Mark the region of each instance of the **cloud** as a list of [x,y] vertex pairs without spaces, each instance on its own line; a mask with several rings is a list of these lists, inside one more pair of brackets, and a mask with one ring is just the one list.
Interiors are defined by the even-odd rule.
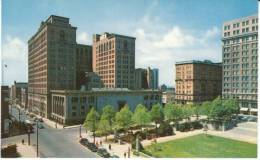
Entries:
[[78,34],[77,35],[77,42],[80,43],[85,44],[89,44],[91,40],[90,40],[89,36],[86,32],[82,32]]
[[186,34],[177,26],[174,26],[170,31],[163,36],[162,40],[155,42],[155,46],[162,48],[170,48],[183,47],[193,45],[195,44],[196,40],[193,36]]
[[27,56],[27,44],[17,37],[13,37],[9,35],[7,35],[5,40],[7,41],[4,44],[3,42],[2,54],[2,58],[4,59],[13,60],[24,61]]
[[13,84],[14,80],[18,81],[27,82],[28,80],[28,55],[27,46],[26,42],[21,39],[18,37],[7,35],[4,40],[2,46],[2,63],[7,65],[7,68],[3,68],[3,75],[4,85],[9,84],[7,85]]

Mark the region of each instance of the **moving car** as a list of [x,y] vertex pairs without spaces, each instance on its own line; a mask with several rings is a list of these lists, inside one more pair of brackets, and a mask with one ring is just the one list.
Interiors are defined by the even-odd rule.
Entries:
[[111,157],[110,156],[110,155],[105,148],[100,148],[97,150],[97,154],[102,157],[107,158]]

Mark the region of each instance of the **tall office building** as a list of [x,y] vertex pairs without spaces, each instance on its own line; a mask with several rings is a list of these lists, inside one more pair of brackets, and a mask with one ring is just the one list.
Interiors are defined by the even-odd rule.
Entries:
[[149,66],[147,69],[139,68],[135,69],[135,89],[158,89],[158,69],[151,69]]
[[35,113],[48,118],[50,117],[51,109],[51,101],[50,90],[57,89],[75,89],[76,83],[76,68],[75,64],[76,44],[76,27],[71,26],[69,22],[69,18],[51,15],[46,21],[42,22],[37,32],[32,36],[28,42],[28,82],[29,80],[28,89],[28,102],[29,110],[35,112]]
[[85,85],[86,81],[86,72],[92,72],[92,46],[89,45],[77,44],[76,55],[76,89],[80,89],[82,85]]
[[192,103],[200,103],[204,101],[208,101],[213,100],[219,96],[221,96],[222,76],[222,67],[221,63],[213,63],[210,61],[207,60],[203,61],[190,61],[176,62],[175,67],[176,65],[176,94],[175,99],[177,103],[183,103],[181,104]]
[[104,33],[101,35],[95,34],[93,37],[93,71],[99,75],[104,84],[105,88],[127,88],[131,89],[134,88],[134,81],[135,59],[135,38],[116,34],[108,33]]
[[223,86],[222,94],[223,98],[231,98],[238,99],[239,105],[240,107],[249,109],[252,111],[257,111],[257,82],[258,74],[257,76],[258,54],[258,18],[256,14],[251,16],[245,17],[229,21],[223,24],[222,45],[223,71]]
[[155,69],[152,69],[153,75],[153,82],[152,89],[158,89],[159,85],[159,70],[157,68],[153,68]]

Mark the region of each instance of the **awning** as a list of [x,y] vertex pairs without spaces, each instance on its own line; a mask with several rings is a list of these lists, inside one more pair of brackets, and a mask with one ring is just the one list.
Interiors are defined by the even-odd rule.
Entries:
[[253,112],[257,112],[259,110],[255,108],[251,108],[250,111]]
[[248,108],[246,108],[242,107],[241,109],[240,107],[240,111],[248,111]]

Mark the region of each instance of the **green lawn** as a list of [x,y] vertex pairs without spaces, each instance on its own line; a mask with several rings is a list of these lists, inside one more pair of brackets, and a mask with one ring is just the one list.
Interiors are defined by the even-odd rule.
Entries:
[[197,135],[181,139],[179,139],[163,143],[158,143],[156,146],[152,145],[145,148],[145,152],[149,153],[155,157],[163,157],[167,158],[172,157],[184,158],[189,157],[206,158],[208,157],[217,158],[243,158],[256,158],[257,154],[257,145],[249,143],[238,141],[220,137],[202,134]]

